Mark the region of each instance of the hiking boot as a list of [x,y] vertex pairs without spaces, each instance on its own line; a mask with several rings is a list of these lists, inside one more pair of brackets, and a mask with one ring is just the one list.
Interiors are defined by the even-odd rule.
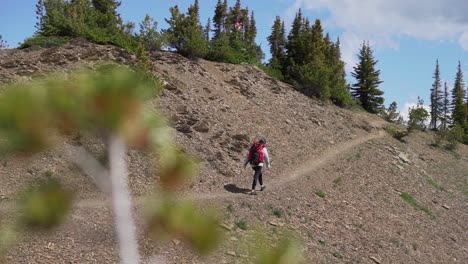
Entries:
[[256,194],[255,190],[253,190],[248,193],[251,195],[256,195]]
[[266,186],[264,185],[262,186],[261,187],[261,191],[264,191],[266,188]]

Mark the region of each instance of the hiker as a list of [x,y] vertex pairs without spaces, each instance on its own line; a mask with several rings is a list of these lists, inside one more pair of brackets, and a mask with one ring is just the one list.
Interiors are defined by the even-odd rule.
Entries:
[[270,170],[271,165],[267,149],[265,146],[266,142],[265,138],[260,138],[259,142],[254,141],[244,162],[244,170],[249,163],[254,171],[254,174],[251,192],[248,193],[255,196],[255,188],[258,180],[261,186],[261,191],[265,190],[266,186],[263,184],[262,173],[262,169],[265,163]]

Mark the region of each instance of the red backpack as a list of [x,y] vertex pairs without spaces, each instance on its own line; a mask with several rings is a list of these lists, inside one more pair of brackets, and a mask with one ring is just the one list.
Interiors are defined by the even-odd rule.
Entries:
[[263,162],[264,156],[263,147],[264,149],[264,144],[262,144],[258,142],[253,142],[253,143],[249,151],[248,159],[250,164],[256,166]]

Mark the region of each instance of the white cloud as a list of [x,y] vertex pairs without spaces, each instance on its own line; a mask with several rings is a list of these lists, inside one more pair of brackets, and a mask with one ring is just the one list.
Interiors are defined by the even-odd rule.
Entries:
[[347,69],[351,70],[356,61],[355,56],[359,49],[361,42],[370,39],[372,47],[376,49],[385,48],[399,48],[398,38],[403,36],[432,41],[443,40],[458,42],[463,49],[468,51],[468,4],[467,0],[392,0],[362,0],[358,1],[350,0],[297,0],[292,7],[286,11],[289,18],[299,7],[305,10],[318,11],[328,11],[331,15],[323,23],[344,30],[341,37],[343,45],[342,50],[344,61],[348,64]]

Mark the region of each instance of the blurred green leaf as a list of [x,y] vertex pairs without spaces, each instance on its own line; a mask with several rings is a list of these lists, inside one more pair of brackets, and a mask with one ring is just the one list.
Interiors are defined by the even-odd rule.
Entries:
[[221,231],[218,227],[218,222],[213,213],[201,213],[195,209],[194,205],[190,202],[179,202],[164,200],[161,205],[150,212],[149,219],[151,233],[157,236],[161,234],[165,234],[170,236],[174,236],[187,242],[197,250],[200,254],[205,255],[215,248],[220,240],[222,235]]
[[19,203],[19,207],[21,215],[20,218],[25,225],[35,228],[42,229],[47,229],[60,224],[71,209],[72,196],[69,191],[66,191],[58,181],[53,179],[48,179],[35,184],[30,187],[20,196]]
[[262,249],[261,249],[255,262],[257,264],[298,264],[303,263],[303,260],[300,243],[296,240],[290,237],[284,237],[276,246],[272,247],[268,246],[272,243],[264,243],[261,245],[267,245]]
[[7,226],[0,227],[0,256],[2,256],[8,249],[10,247],[14,244],[17,237],[17,233],[12,226],[5,225]]
[[13,86],[2,94],[0,98],[0,136],[7,139],[0,141],[0,147],[3,153],[6,150],[16,150],[33,153],[41,150],[48,145],[50,127],[51,125],[51,119],[49,110],[46,105],[44,89],[39,88],[33,91],[32,86]]

